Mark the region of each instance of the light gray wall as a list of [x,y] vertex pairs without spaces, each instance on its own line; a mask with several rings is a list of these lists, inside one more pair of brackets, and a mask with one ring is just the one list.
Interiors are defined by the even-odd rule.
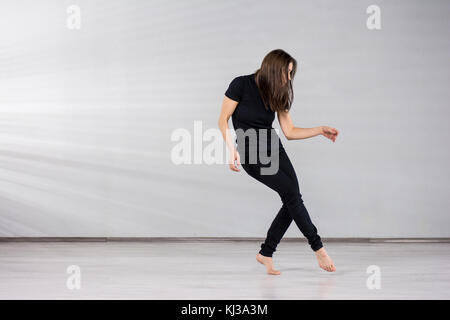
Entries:
[[[299,67],[294,83],[295,99],[291,114],[297,127],[328,125],[341,130],[336,144],[323,137],[297,141],[282,140],[297,172],[305,203],[322,237],[449,237],[449,124],[449,1],[307,1],[147,1],[143,0],[73,1],[15,1],[0,2],[0,236],[264,236],[281,203],[277,194],[245,174],[231,172],[226,165],[174,165],[169,157],[172,148],[171,133],[179,127],[193,131],[194,120],[203,120],[203,130],[216,127],[224,92],[233,77],[255,71],[271,49],[282,48],[298,59]],[[81,30],[71,30],[66,27],[67,9],[72,3],[81,7]],[[381,30],[368,30],[366,9],[371,3],[381,7]],[[301,236],[294,222],[285,236]]]

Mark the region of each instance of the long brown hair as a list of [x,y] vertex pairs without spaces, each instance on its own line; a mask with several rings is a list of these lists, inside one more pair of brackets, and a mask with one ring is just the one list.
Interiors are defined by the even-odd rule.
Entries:
[[[273,112],[288,110],[291,108],[294,96],[292,84],[297,68],[297,61],[290,55],[281,49],[274,49],[265,56],[259,69],[255,71],[255,80],[264,104],[267,110],[270,108]],[[293,65],[290,81],[287,76],[289,70],[289,65],[292,61]]]

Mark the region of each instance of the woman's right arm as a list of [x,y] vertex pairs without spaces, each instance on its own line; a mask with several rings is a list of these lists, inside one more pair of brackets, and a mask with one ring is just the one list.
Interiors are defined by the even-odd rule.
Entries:
[[238,102],[231,99],[224,95],[220,116],[218,121],[218,125],[230,153],[230,160],[229,166],[231,170],[236,171],[240,171],[238,167],[240,164],[240,158],[238,153],[232,140],[232,137],[228,125],[228,121],[231,116],[236,108],[238,104]]

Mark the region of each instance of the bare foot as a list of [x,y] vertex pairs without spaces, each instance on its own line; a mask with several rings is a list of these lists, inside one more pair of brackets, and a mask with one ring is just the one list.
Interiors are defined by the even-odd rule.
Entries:
[[279,271],[274,269],[273,266],[273,261],[271,257],[262,256],[259,252],[256,257],[256,260],[262,264],[266,266],[267,272],[268,274],[275,275],[279,275],[282,273]]
[[325,270],[329,272],[333,272],[337,270],[336,269],[332,260],[328,255],[323,246],[322,248],[316,251],[315,253],[320,267]]

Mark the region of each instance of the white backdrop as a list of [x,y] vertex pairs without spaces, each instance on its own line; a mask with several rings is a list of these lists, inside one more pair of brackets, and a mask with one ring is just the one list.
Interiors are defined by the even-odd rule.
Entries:
[[[367,25],[369,1],[147,1],[143,0],[73,1],[14,1],[0,2],[0,236],[138,236],[143,237],[206,236],[264,236],[281,203],[277,194],[244,173],[232,173],[226,165],[175,165],[169,156],[175,144],[169,137],[174,130],[184,127],[193,133],[194,120],[202,120],[203,130],[216,127],[224,92],[233,77],[254,72],[270,49],[283,48],[300,63],[294,83],[295,96],[291,114],[297,127],[328,125],[341,131],[335,144],[323,137],[294,141],[282,140],[297,172],[304,201],[322,237],[449,237],[449,125],[449,1],[379,1],[375,3],[381,10],[381,30],[369,30]],[[286,236],[302,236],[293,222]],[[75,20],[81,22],[80,29],[71,29]]]

